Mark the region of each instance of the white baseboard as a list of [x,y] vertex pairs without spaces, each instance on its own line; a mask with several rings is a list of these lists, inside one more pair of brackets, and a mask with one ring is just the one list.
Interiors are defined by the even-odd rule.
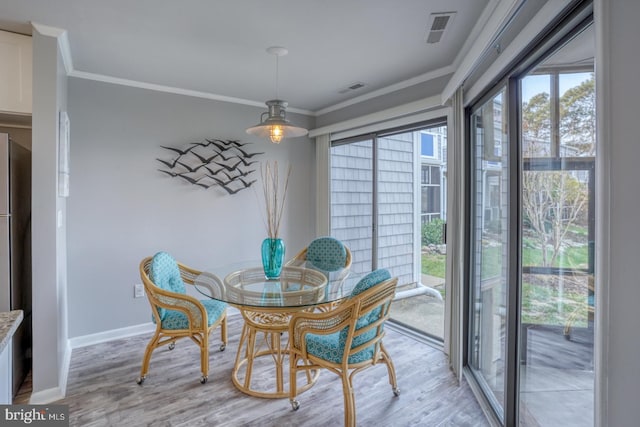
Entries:
[[[140,324],[122,328],[100,332],[98,333],[75,337],[69,340],[70,348],[74,349],[128,337],[148,333],[152,333],[155,329],[155,324],[149,321],[148,323]],[[239,311],[233,307],[229,307],[227,310],[227,315],[232,316],[239,315]]]
[[145,333],[152,333],[155,329],[155,325],[151,322],[140,324],[122,328],[100,332],[98,333],[75,337],[69,340],[71,349],[74,349],[96,344],[102,343],[122,338],[138,335]]
[[[96,333],[72,338],[68,340],[63,359],[60,368],[60,379],[59,386],[44,390],[32,393],[29,402],[31,404],[48,404],[62,399],[65,397],[72,352],[74,349],[146,333],[153,333],[155,326],[152,322]],[[239,311],[232,307],[228,307],[228,316],[234,316],[239,315]]]
[[68,340],[67,343],[61,364],[59,368],[59,378],[60,378],[58,387],[56,387],[32,393],[29,399],[29,404],[48,404],[63,399],[66,395],[66,390],[72,350]]
[[62,363],[60,370],[61,370],[60,375],[60,383],[59,387],[63,396],[66,396],[66,392],[68,376],[69,372],[72,350],[69,339],[67,343]]
[[29,404],[48,404],[62,399],[65,397],[65,393],[61,390],[60,386],[32,393],[29,400]]

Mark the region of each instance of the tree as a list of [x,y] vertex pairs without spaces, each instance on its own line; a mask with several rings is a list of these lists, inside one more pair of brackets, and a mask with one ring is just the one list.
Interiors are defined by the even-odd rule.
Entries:
[[567,233],[583,213],[588,199],[586,184],[580,182],[568,172],[555,172],[527,171],[523,174],[522,185],[522,205],[526,223],[538,241],[541,250],[542,266],[548,267],[554,265],[560,252]]
[[[570,229],[584,213],[588,198],[587,184],[580,181],[569,171],[542,171],[528,170],[523,173],[522,182],[522,203],[525,227],[531,230],[540,247],[543,267],[554,266],[561,250],[561,245]],[[557,101],[561,120],[557,125],[561,146],[574,148],[575,152],[571,156],[593,156],[595,152],[595,87],[592,73],[590,78],[568,90]],[[524,158],[549,157],[552,143],[551,99],[548,93],[542,92],[535,95],[523,104],[522,121],[523,153]]]
[[422,245],[425,246],[432,244],[437,245],[443,243],[443,226],[445,223],[445,221],[439,218],[435,218],[430,221],[422,225]]
[[543,92],[535,95],[528,101],[523,104],[522,115],[523,155],[527,157],[549,156],[550,138],[551,133],[550,106],[549,93]]
[[595,134],[596,130],[595,103],[595,84],[593,72],[589,79],[584,81],[579,85],[568,90],[560,97],[560,133],[562,143],[577,148],[579,155],[595,156]]

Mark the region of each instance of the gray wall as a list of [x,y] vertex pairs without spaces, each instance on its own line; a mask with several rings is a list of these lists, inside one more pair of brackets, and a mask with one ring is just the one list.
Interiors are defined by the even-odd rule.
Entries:
[[[161,250],[169,251],[180,261],[197,268],[205,268],[241,260],[260,259],[260,243],[266,235],[258,200],[261,189],[259,181],[250,188],[231,195],[212,188],[207,190],[165,175],[157,170],[162,165],[154,159],[172,157],[159,146],[179,147],[208,138],[233,139],[252,143],[250,150],[267,154],[253,158],[260,160],[278,160],[283,174],[285,166],[292,165],[292,174],[282,235],[287,246],[287,257],[293,256],[312,239],[315,222],[315,147],[308,138],[285,140],[279,145],[245,134],[244,129],[256,122],[263,110],[259,108],[71,78],[69,82],[69,113],[71,124],[71,148],[68,247],[69,271],[69,337],[75,337],[150,322],[150,311],[147,299],[133,299],[133,285],[140,282],[138,266],[142,258]],[[311,118],[291,114],[296,124],[311,127]],[[260,174],[258,170],[250,177],[257,180]]]
[[603,314],[608,317],[605,327],[599,334],[604,340],[605,363],[602,374],[607,377],[601,400],[606,412],[603,426],[625,426],[638,425],[640,414],[637,395],[640,373],[638,358],[640,351],[640,282],[637,269],[640,250],[640,240],[638,183],[640,179],[640,143],[638,135],[638,102],[640,98],[640,88],[637,71],[640,67],[640,57],[638,53],[640,2],[628,0],[596,0],[597,35],[599,56],[596,61],[597,90],[599,101],[599,125],[604,124],[600,129],[599,152],[604,162],[597,166],[603,166],[602,199],[596,202],[603,208],[599,212],[610,217],[604,219],[606,227],[601,228],[610,240],[610,247],[603,246],[597,257],[608,260],[609,267],[604,276],[607,281],[602,297],[607,306]]
[[[67,202],[57,197],[57,155],[58,119],[59,111],[66,109],[66,76],[64,72],[56,38],[41,34],[34,28],[33,35],[33,91],[34,95],[33,106],[32,150],[32,214],[33,314],[33,394],[47,390],[50,397],[63,391],[64,363],[67,355],[66,298],[66,229],[64,216]],[[56,222],[60,214],[61,223]]]

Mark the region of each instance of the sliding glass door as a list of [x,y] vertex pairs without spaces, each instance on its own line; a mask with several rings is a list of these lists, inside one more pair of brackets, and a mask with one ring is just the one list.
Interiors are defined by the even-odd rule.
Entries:
[[[520,351],[519,412],[521,425],[536,426],[593,426],[593,362],[595,295],[594,268],[595,216],[595,89],[593,67],[593,29],[589,27],[560,49],[517,80],[521,95],[520,106],[520,141],[521,153],[520,216],[521,251],[520,274],[521,303],[520,312]],[[586,55],[576,62],[576,52]]]
[[472,381],[476,383],[502,425],[537,426],[590,426],[594,424],[594,329],[596,284],[594,279],[595,215],[595,142],[594,39],[591,16],[576,17],[577,24],[519,65],[496,87],[469,109],[469,122],[471,149],[469,253],[470,257],[467,365]]
[[345,242],[352,252],[353,270],[359,273],[365,273],[377,268],[386,268],[399,279],[399,287],[391,312],[391,320],[442,341],[444,336],[444,309],[446,252],[444,238],[446,214],[446,157],[447,127],[443,120],[429,125],[421,125],[337,141],[331,146],[331,235]]
[[508,190],[509,176],[506,90],[504,86],[471,113],[471,133],[475,154],[472,159],[474,172],[471,192],[473,211],[471,233],[472,263],[469,364],[485,394],[499,413],[504,411],[506,352],[506,321],[509,250],[509,207]]

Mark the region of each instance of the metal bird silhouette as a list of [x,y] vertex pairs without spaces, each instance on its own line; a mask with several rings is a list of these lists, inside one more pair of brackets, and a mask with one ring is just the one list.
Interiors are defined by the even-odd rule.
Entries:
[[216,175],[222,171],[223,171],[223,168],[221,168],[215,171],[208,167],[209,166],[204,166],[204,168],[208,170],[212,175]]
[[249,162],[246,161],[245,158],[238,156],[238,157],[243,164],[248,167],[249,166],[255,163],[257,163],[257,161],[253,161]]
[[239,141],[233,140],[228,140],[230,141],[226,141],[231,145],[236,145],[234,146],[239,147],[249,144],[247,143],[240,143]]
[[156,158],[156,160],[164,164],[170,168],[173,169],[175,166],[177,162],[181,157],[182,156],[178,156],[178,157],[171,162],[172,161],[167,161],[160,159]]
[[185,168],[190,172],[195,172],[199,169],[205,166],[204,164],[196,165],[198,166],[193,167],[180,161],[178,161],[176,162]]
[[203,184],[198,182],[194,184],[202,187],[205,189],[207,189],[218,184],[213,183],[215,184]]
[[212,145],[213,145],[221,151],[226,151],[230,148],[222,140],[218,140],[204,139],[210,144],[208,144],[205,146]]
[[244,184],[244,188],[246,188],[250,187],[253,183],[257,182],[257,180],[253,180],[249,182],[248,182],[241,178],[237,178]]
[[206,176],[202,176],[198,178],[193,178],[184,174],[177,174],[177,176],[187,181],[192,184],[198,184],[198,180],[199,181],[205,177]]
[[231,172],[232,172],[238,168],[238,166],[243,162],[239,161],[235,164],[236,165],[230,166],[222,163],[216,162],[212,162],[222,167]]
[[210,177],[215,181],[216,181],[218,185],[228,192],[228,194],[234,194],[243,189],[247,187],[240,187],[237,189],[233,189],[227,186],[228,183],[229,185],[232,181],[227,182],[223,182],[223,181],[213,177]]
[[[190,183],[207,189],[213,186],[220,186],[229,194],[234,194],[241,190],[249,187],[257,181],[245,178],[255,172],[255,168],[250,170],[243,170],[259,162],[250,160],[253,157],[265,153],[249,153],[241,147],[252,143],[242,143],[236,140],[223,140],[215,138],[205,138],[204,141],[191,143],[186,148],[160,147],[174,152],[178,154],[177,158],[166,160],[157,158],[157,160],[170,170],[157,169],[172,177],[178,177]],[[209,174],[200,174],[196,178],[197,173],[203,167]],[[181,167],[176,171],[177,164]],[[190,153],[194,157],[188,157]]]
[[240,157],[236,154],[233,154],[228,157],[224,157],[226,156],[221,152],[217,152],[211,156],[209,157],[205,157],[195,152],[190,153],[194,155],[204,163],[207,164],[211,163],[213,159],[217,157],[221,157],[224,161],[227,161],[233,158],[237,158]]
[[172,177],[176,177],[180,174],[172,172],[160,169],[157,170],[161,172],[162,172]]
[[188,149],[182,150],[177,148],[162,146],[161,147],[175,152],[181,155],[181,156],[186,154],[190,152],[193,148],[196,148],[193,146],[186,148]]
[[244,158],[251,158],[254,156],[258,155],[265,154],[264,152],[254,153],[248,153],[239,147],[232,147],[234,148],[242,154]]
[[239,169],[237,169],[237,174],[232,176],[223,170],[221,171],[231,179],[236,179],[250,175],[250,174],[255,172],[255,170],[243,171],[242,171]]
[[209,164],[213,159],[223,155],[220,153],[215,153],[213,156],[209,157],[205,157],[200,155],[194,151],[190,154],[192,154],[202,161],[205,164]]

